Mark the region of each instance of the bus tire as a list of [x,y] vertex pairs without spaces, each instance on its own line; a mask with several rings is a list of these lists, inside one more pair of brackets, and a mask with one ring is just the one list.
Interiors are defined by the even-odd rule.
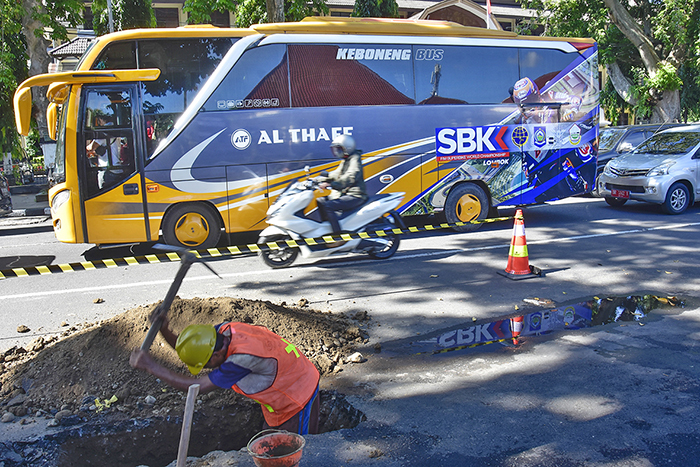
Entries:
[[219,217],[212,207],[204,203],[184,203],[175,206],[166,212],[162,225],[163,237],[166,244],[189,249],[202,249],[213,248],[218,244],[221,234],[221,225]]
[[478,229],[482,225],[468,223],[470,221],[487,218],[490,208],[490,204],[487,196],[483,189],[476,184],[472,183],[463,183],[451,189],[447,198],[445,205],[444,214],[447,222],[451,224],[459,222],[468,222],[463,226],[452,226],[452,229],[459,232],[470,232]]

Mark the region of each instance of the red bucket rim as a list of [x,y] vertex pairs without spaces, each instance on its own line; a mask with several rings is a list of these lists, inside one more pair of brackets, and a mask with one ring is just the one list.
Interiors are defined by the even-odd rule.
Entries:
[[[283,430],[267,429],[269,430],[264,430],[258,433],[251,438],[246,447],[249,454],[253,457],[259,459],[277,459],[292,456],[300,452],[305,446],[305,438],[298,434]],[[295,451],[278,456],[261,455],[256,453],[251,450],[251,446],[255,443],[267,437],[272,437],[276,435],[285,435],[300,441],[300,446]]]

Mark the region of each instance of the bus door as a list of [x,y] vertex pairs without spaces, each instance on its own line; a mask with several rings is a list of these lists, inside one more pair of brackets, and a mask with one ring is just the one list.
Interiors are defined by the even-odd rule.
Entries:
[[85,86],[81,111],[82,118],[78,141],[78,168],[81,181],[81,197],[83,209],[83,229],[86,242],[101,244],[149,241],[150,237],[149,227],[145,220],[147,213],[141,172],[143,167],[142,159],[144,138],[140,130],[136,84],[121,84],[97,87]]

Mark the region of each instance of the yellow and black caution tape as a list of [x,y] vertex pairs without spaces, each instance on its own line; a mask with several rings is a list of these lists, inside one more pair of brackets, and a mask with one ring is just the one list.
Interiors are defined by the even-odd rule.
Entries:
[[[198,258],[213,258],[289,248],[294,248],[303,245],[312,246],[356,239],[363,239],[385,237],[389,234],[406,234],[440,230],[472,224],[494,223],[514,219],[510,216],[466,222],[444,223],[436,225],[412,226],[405,229],[398,228],[368,232],[334,234],[321,237],[269,242],[262,244],[251,244],[193,251]],[[166,262],[176,262],[181,260],[181,254],[174,252],[167,252],[121,258],[77,262],[73,263],[16,268],[0,270],[0,280],[15,277],[24,277],[90,270],[104,269],[143,264],[150,264]]]

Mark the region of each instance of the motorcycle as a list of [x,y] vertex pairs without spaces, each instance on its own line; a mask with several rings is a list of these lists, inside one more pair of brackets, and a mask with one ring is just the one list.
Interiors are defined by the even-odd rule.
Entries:
[[[269,208],[267,212],[268,227],[262,231],[259,237],[258,244],[308,238],[318,238],[332,233],[332,228],[328,220],[322,220],[318,209],[312,209],[307,214],[307,208],[315,198],[314,192],[324,180],[324,177],[313,179],[307,176],[307,180],[298,180],[286,188]],[[355,239],[312,245],[300,241],[298,247],[284,247],[260,251],[259,255],[266,265],[276,269],[290,266],[301,252],[303,258],[319,258],[342,252],[365,253],[376,259],[385,259],[391,257],[398,249],[400,241],[398,234],[388,231],[385,236],[374,238]],[[370,232],[405,227],[401,218],[394,210],[402,201],[404,193],[389,193],[372,196],[362,205],[355,209],[343,212],[338,218],[342,230],[347,233]]]

